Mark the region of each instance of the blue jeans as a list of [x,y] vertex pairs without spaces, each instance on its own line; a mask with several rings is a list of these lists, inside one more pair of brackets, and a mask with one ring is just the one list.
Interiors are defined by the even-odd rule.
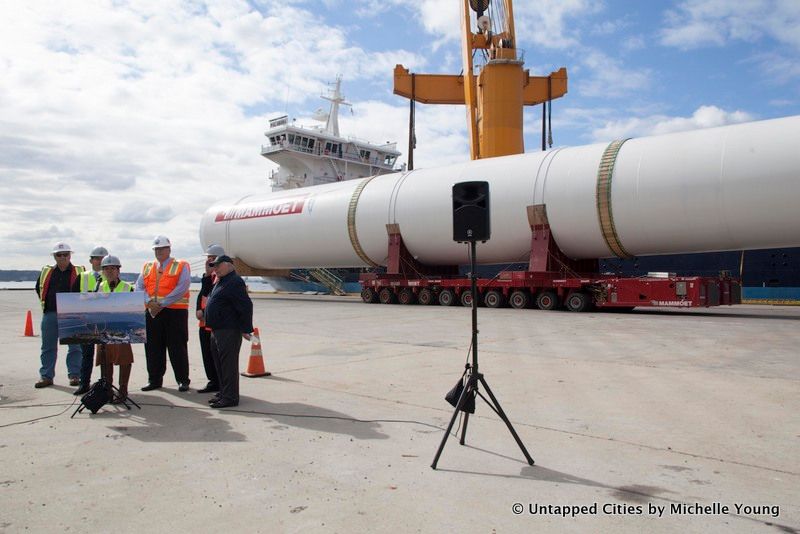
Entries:
[[[55,375],[55,366],[57,357],[58,337],[58,324],[56,312],[45,312],[42,317],[41,328],[42,343],[41,350],[41,361],[40,376],[44,378],[53,379]],[[80,344],[71,344],[68,349],[66,359],[68,375],[78,377],[80,373],[82,352]]]

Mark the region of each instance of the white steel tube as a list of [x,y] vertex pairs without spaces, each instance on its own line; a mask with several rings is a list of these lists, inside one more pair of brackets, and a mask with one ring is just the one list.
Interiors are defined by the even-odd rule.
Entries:
[[648,255],[800,246],[800,116],[629,140],[611,148],[605,143],[497,158],[242,198],[213,205],[202,218],[200,236],[203,247],[215,242],[252,267],[270,269],[305,267],[355,267],[387,264],[387,224],[398,224],[406,247],[421,263],[435,265],[468,263],[466,246],[452,242],[451,187],[459,181],[486,180],[490,185],[492,239],[478,247],[481,264],[526,261],[530,246],[529,205],[545,204],[554,237],[564,253],[576,259],[632,255]]

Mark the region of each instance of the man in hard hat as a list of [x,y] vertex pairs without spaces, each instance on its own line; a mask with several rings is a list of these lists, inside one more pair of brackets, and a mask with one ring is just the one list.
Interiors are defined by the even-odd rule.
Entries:
[[166,370],[166,356],[168,352],[175,377],[181,392],[189,391],[188,334],[188,313],[191,276],[189,262],[171,257],[171,242],[165,235],[159,235],[153,241],[152,247],[155,257],[155,261],[145,263],[135,286],[137,291],[144,291],[147,295],[146,326],[147,330],[145,347],[148,375],[148,384],[143,387],[143,392],[161,388]]
[[[128,385],[133,361],[133,354],[130,342],[122,344],[107,344],[98,346],[97,365],[101,365],[101,373],[109,385],[113,384],[113,365],[119,366],[119,396],[111,400],[114,404],[124,402],[128,395]],[[107,255],[101,260],[103,279],[99,284],[98,291],[106,293],[117,292],[133,292],[133,285],[120,279],[121,263],[118,257],[111,255]]]
[[[84,268],[72,265],[71,260],[72,251],[70,246],[62,241],[54,246],[52,252],[56,265],[43,267],[35,286],[43,312],[41,326],[41,357],[40,380],[34,384],[36,388],[43,388],[53,385],[57,357],[58,335],[57,304],[56,294],[79,291],[79,279]],[[66,360],[68,374],[70,385],[77,386],[79,382],[81,347],[77,344],[69,344]]]
[[[81,273],[80,280],[80,292],[93,292],[97,291],[98,286],[102,279],[101,262],[104,257],[108,255],[108,251],[105,247],[97,246],[92,249],[89,260],[92,268]],[[80,386],[74,391],[74,395],[82,395],[88,392],[90,386],[94,355],[94,344],[82,344],[82,358],[80,372]]]
[[253,306],[244,281],[235,271],[232,259],[226,255],[220,255],[212,263],[218,278],[208,298],[205,316],[206,324],[212,329],[211,340],[211,350],[217,369],[220,385],[220,392],[208,402],[214,408],[224,408],[237,406],[239,402],[239,353],[243,337],[249,340],[253,332],[252,317]]
[[215,365],[212,357],[210,345],[211,341],[211,329],[205,325],[204,318],[204,312],[208,296],[211,292],[217,280],[214,269],[211,265],[216,258],[225,254],[224,248],[220,245],[212,244],[207,248],[206,253],[205,272],[201,280],[201,288],[197,296],[196,309],[196,316],[199,322],[199,340],[204,368],[208,381],[207,385],[203,388],[198,390],[198,393],[209,393],[219,391],[219,381]]

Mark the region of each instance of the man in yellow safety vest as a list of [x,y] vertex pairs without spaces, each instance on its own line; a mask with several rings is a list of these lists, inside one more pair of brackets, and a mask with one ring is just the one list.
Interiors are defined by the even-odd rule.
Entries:
[[[105,247],[97,246],[90,253],[90,262],[92,269],[83,272],[80,276],[80,292],[94,292],[102,279],[101,262],[103,258],[108,255],[108,251]],[[88,392],[90,386],[94,355],[94,344],[81,344],[82,358],[80,372],[80,386],[74,391],[74,395],[82,395]]]
[[[41,357],[40,380],[34,384],[37,389],[52,386],[55,373],[55,366],[57,358],[58,336],[57,303],[56,294],[64,292],[79,292],[79,278],[84,268],[72,265],[71,260],[72,249],[67,243],[59,242],[54,246],[52,253],[55,260],[55,265],[48,265],[43,267],[35,286],[43,312],[41,326]],[[68,349],[66,360],[70,385],[75,386],[79,384],[80,361],[81,347],[76,344],[71,344]]]

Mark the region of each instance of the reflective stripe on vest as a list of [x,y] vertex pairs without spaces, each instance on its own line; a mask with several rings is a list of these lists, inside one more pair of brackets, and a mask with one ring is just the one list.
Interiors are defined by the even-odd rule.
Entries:
[[[55,266],[46,265],[41,269],[39,280],[39,290],[40,304],[43,311],[45,307],[45,300],[48,288],[49,288],[50,277]],[[76,275],[80,276],[85,269],[81,266],[73,266]]]
[[[205,310],[208,298],[207,296],[202,296],[200,301],[200,305],[199,310],[204,311]],[[198,323],[198,327],[200,328],[204,328],[205,326],[205,321],[201,318]]]
[[[156,266],[157,262],[149,262],[143,266],[142,276],[145,289],[148,295],[158,301],[170,294],[177,286],[182,272],[184,268],[189,269],[188,263],[183,260],[172,259],[168,268],[162,272],[159,272]],[[167,307],[171,309],[188,309],[189,305],[189,289],[176,301]]]
[[129,292],[133,291],[133,287],[130,283],[120,280],[112,292],[110,287],[110,283],[104,279],[100,284],[99,291],[104,293],[117,292]]
[[98,283],[97,279],[94,274],[94,271],[86,271],[80,274],[80,292],[92,292],[96,291]]

